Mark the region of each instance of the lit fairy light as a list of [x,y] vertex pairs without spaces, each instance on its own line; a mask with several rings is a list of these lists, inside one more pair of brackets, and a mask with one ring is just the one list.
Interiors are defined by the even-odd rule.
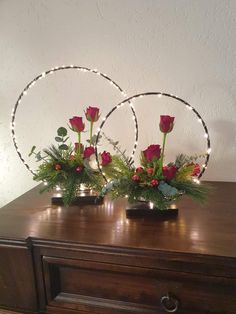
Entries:
[[[204,137],[206,138],[207,144],[205,163],[202,165],[202,169],[200,173],[196,182],[199,183],[201,182],[199,180],[207,168],[207,165],[209,161],[211,151],[209,134],[208,131],[207,127],[204,121],[196,109],[178,96],[172,94],[161,92],[147,92],[145,93],[137,94],[128,98],[127,98],[118,104],[110,110],[110,111],[103,120],[101,124],[98,129],[98,131],[96,137],[96,151],[95,149],[97,164],[98,162],[98,167],[103,175],[104,178],[107,182],[107,179],[102,172],[102,168],[99,163],[97,151],[97,146],[99,143],[99,136],[102,129],[106,121],[113,112],[118,109],[122,106],[128,102],[130,106],[134,111],[134,107],[132,103],[133,100],[138,98],[142,98],[145,96],[155,95],[159,98],[164,96],[178,100],[181,103],[189,110],[193,112],[196,116],[198,122],[201,123],[204,129]],[[135,114],[134,113],[133,118],[133,119],[135,123],[135,137],[138,139],[138,124],[137,119]],[[137,147],[138,141],[136,140],[134,144],[134,148],[130,157],[132,161],[133,160],[135,153]]]
[[154,203],[153,202],[149,202],[149,208],[152,209],[154,208]]
[[[113,87],[120,92],[123,97],[126,97],[127,95],[120,86],[109,77],[105,74],[100,72],[96,69],[91,69],[84,67],[82,67],[71,64],[72,65],[68,65],[56,66],[55,67],[43,72],[31,81],[22,92],[18,98],[18,99],[12,110],[11,115],[11,125],[10,123],[11,134],[14,146],[19,157],[29,171],[34,175],[36,173],[30,167],[25,160],[22,154],[19,149],[17,142],[15,131],[15,124],[16,114],[18,107],[22,101],[22,98],[26,96],[31,88],[36,85],[36,83],[42,79],[43,79],[49,75],[56,73],[57,71],[64,70],[74,69],[79,71],[82,72],[90,72],[95,74],[107,80],[111,85]],[[132,114],[135,114],[134,109],[135,108],[131,108],[132,112]]]

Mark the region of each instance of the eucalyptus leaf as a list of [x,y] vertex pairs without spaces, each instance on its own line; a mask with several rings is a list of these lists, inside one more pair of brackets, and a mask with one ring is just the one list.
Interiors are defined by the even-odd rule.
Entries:
[[58,128],[57,132],[58,136],[63,137],[67,135],[67,129],[63,127],[59,127],[61,128]]
[[35,156],[37,160],[38,161],[42,160],[42,157],[40,152],[38,152]]
[[[95,135],[93,135],[92,138],[91,142],[93,142],[90,144],[95,145],[97,136]],[[102,136],[100,134],[99,136],[99,140],[100,140]],[[90,140],[87,141],[90,143]]]
[[63,139],[60,137],[55,137],[55,140],[58,142],[63,142]]
[[163,195],[168,197],[171,196],[176,196],[174,195],[178,194],[178,190],[174,187],[173,187],[168,184],[164,182],[161,182],[158,187],[158,188],[162,193]]
[[69,147],[65,144],[63,144],[59,146],[59,149],[62,150],[68,150]]
[[33,146],[31,149],[30,153],[28,154],[29,158],[34,152],[36,148],[36,146]]

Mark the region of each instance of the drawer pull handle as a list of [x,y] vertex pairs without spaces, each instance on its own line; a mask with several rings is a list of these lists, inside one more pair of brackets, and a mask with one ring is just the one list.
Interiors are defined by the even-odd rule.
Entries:
[[160,301],[161,305],[165,312],[172,313],[176,313],[178,311],[180,303],[179,303],[178,299],[174,296],[168,293],[167,295],[161,297]]

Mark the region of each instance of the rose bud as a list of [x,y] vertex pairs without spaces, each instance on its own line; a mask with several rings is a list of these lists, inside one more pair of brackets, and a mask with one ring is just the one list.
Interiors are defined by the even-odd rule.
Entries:
[[83,157],[86,159],[91,158],[89,157],[95,153],[95,148],[92,146],[88,146],[90,147],[86,147],[84,151]]
[[159,126],[162,133],[170,133],[172,130],[174,125],[174,121],[175,117],[172,117],[168,115],[161,115],[160,117],[160,121]]
[[199,164],[196,164],[192,163],[193,166],[194,164],[194,168],[192,173],[191,176],[197,176],[195,177],[199,176],[200,172],[201,172],[201,168]]
[[137,168],[136,169],[136,173],[142,173],[144,169],[142,168],[144,167],[139,167]]
[[76,168],[76,172],[79,173],[83,170],[83,168],[79,166]]
[[147,168],[147,170],[146,170],[149,175],[152,175],[154,171],[154,168]]
[[168,181],[172,180],[175,176],[178,169],[176,168],[178,167],[172,166],[164,166],[162,169],[163,176],[164,176],[167,181]]
[[105,166],[112,162],[112,158],[109,152],[104,151],[101,155],[102,161],[102,166]]
[[62,169],[61,165],[60,164],[56,164],[55,166],[55,170],[58,171]]
[[160,158],[161,151],[160,146],[161,145],[149,145],[147,149],[143,151],[143,154],[146,160],[150,162],[152,161],[154,157],[158,159]]
[[85,125],[82,120],[82,117],[74,116],[73,118],[69,119],[69,121],[71,125],[72,130],[78,133],[82,132],[84,130],[85,126]]
[[[74,148],[76,152],[78,151],[79,147],[79,143],[75,143],[74,145],[76,145],[74,147],[76,148]],[[80,152],[83,152],[84,148],[83,144],[81,142],[80,144]]]
[[158,185],[159,183],[159,181],[155,179],[154,178],[151,182],[151,185],[154,187]]
[[136,181],[140,181],[140,176],[137,175],[133,175],[132,178],[132,180],[138,182]]
[[98,121],[99,117],[99,108],[95,107],[93,107],[89,106],[86,110],[85,114],[88,121],[93,122],[94,122]]

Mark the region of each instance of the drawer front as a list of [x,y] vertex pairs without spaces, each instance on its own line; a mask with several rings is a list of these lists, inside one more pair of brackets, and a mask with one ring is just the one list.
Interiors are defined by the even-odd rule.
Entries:
[[[36,289],[35,287],[34,274],[32,262],[32,258],[31,253],[29,249],[25,247],[6,245],[0,245],[0,307],[9,308],[14,308],[22,312],[26,313],[35,311],[37,307]],[[1,314],[3,310],[0,309]]]
[[82,313],[150,313],[205,313],[236,313],[236,281],[234,280],[217,277],[207,277],[171,271],[165,271],[152,269],[79,260],[43,256],[43,261],[48,311],[53,314],[53,309],[57,308],[67,310],[76,310]]

